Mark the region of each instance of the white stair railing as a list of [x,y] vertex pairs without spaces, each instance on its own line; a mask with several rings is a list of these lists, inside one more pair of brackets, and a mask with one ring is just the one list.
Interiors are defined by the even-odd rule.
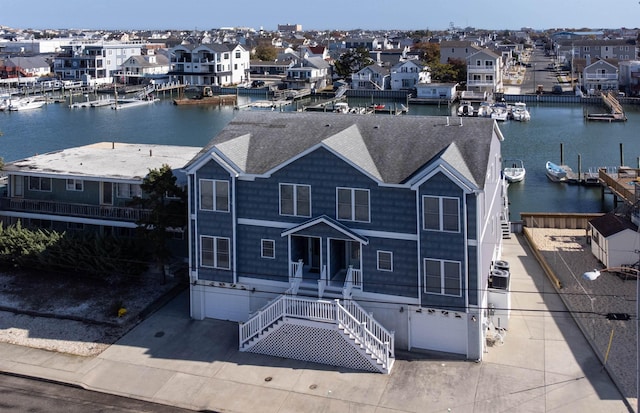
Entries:
[[390,362],[393,356],[391,352],[391,343],[382,341],[373,334],[366,321],[360,321],[355,317],[344,307],[336,299],[336,319],[339,324],[347,333],[356,338],[361,345],[380,362],[383,368],[387,371],[391,366]]
[[239,346],[241,350],[252,340],[258,337],[275,324],[286,317],[297,318],[322,322],[337,323],[381,363],[385,369],[389,369],[391,365],[391,360],[394,356],[394,333],[387,330],[355,302],[348,300],[342,305],[339,300],[329,301],[316,300],[284,295],[254,315],[247,322],[239,324]]
[[383,343],[388,342],[390,347],[389,348],[390,356],[394,358],[394,332],[388,330],[377,321],[373,317],[370,313],[368,313],[358,304],[352,300],[345,300],[342,305],[345,309],[359,321],[367,324],[369,330],[377,339]]

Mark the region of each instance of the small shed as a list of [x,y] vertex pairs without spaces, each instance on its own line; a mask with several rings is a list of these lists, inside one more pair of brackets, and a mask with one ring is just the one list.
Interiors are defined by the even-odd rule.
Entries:
[[610,212],[589,221],[589,230],[591,234],[591,248],[593,255],[607,267],[619,267],[623,265],[630,265],[635,264],[639,261],[640,237],[637,226],[628,218],[614,212]]

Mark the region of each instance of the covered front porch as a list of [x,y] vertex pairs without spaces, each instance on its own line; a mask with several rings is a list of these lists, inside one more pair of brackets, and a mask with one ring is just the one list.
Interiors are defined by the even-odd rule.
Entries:
[[305,292],[322,297],[325,293],[351,296],[352,289],[362,289],[363,284],[362,261],[362,248],[368,244],[368,240],[328,217],[323,216],[314,219],[283,232],[281,236],[288,237],[289,263],[289,282],[294,293],[302,288]]

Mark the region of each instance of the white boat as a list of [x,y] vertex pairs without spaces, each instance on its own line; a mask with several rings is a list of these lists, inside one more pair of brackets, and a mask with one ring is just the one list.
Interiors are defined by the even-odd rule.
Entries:
[[525,178],[526,172],[524,165],[522,160],[518,159],[510,159],[504,161],[503,175],[506,180],[511,183],[516,182],[520,182]]
[[461,102],[457,110],[457,115],[460,116],[474,116],[474,112],[475,110],[471,102],[467,101],[461,101]]
[[505,104],[496,104],[491,106],[492,111],[490,115],[491,119],[493,119],[497,121],[506,121],[508,118],[508,110]]
[[478,110],[477,115],[479,117],[487,117],[487,118],[491,117],[491,115],[493,111],[490,104],[486,102],[482,102]]
[[546,170],[546,175],[551,181],[558,182],[567,181],[567,172],[564,168],[549,161],[547,161],[545,166]]
[[344,102],[338,102],[334,104],[334,112],[339,113],[349,113],[350,108],[349,107],[348,103]]
[[529,111],[528,111],[525,103],[523,102],[516,102],[511,109],[511,115],[514,120],[519,121],[528,121],[531,119]]
[[18,111],[34,109],[41,108],[46,102],[42,100],[37,100],[34,98],[22,98],[18,100],[12,99],[8,107],[8,110],[13,111]]
[[140,99],[135,98],[133,99],[122,99],[114,101],[111,105],[111,108],[117,110],[133,107],[145,105],[152,104],[160,100],[158,98]]

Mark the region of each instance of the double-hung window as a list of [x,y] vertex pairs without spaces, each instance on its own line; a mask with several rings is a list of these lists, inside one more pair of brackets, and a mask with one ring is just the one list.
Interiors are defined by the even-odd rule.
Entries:
[[199,181],[200,191],[200,209],[204,210],[222,212],[229,212],[229,182],[222,180],[214,180],[202,179]]
[[423,229],[426,230],[452,232],[460,232],[459,198],[447,197],[423,196]]
[[430,294],[435,294],[462,297],[462,284],[461,263],[456,261],[452,261],[432,259],[424,259],[424,292]]
[[222,237],[200,236],[200,242],[201,246],[200,251],[200,262],[202,267],[205,267],[230,270],[230,239]]
[[342,220],[349,221],[370,222],[370,209],[369,190],[365,189],[343,188],[337,188],[337,219]]
[[69,191],[83,191],[83,181],[78,179],[67,179],[66,182],[66,190]]
[[280,215],[310,217],[311,215],[311,189],[309,185],[289,184],[282,183],[280,186]]

